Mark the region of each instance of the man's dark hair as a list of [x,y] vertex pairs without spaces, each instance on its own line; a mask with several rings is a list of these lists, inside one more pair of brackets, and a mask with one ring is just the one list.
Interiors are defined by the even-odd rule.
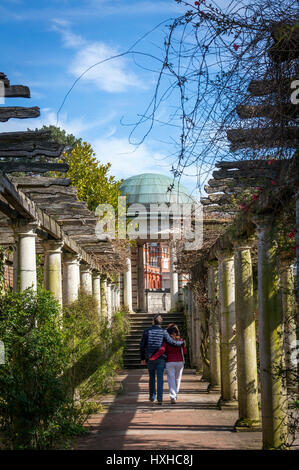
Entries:
[[153,321],[154,325],[161,325],[163,322],[162,316],[160,314],[156,314],[153,318]]

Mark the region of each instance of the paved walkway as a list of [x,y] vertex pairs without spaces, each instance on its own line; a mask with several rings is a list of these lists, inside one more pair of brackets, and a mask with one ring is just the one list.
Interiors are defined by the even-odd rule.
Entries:
[[101,401],[106,409],[103,413],[99,413],[90,417],[87,423],[91,430],[89,434],[79,439],[76,446],[77,449],[125,450],[136,449],[146,449],[150,450],[167,449],[187,450],[222,449],[261,449],[261,432],[247,432],[237,433],[232,430],[238,415],[236,410],[219,410],[216,405],[220,394],[207,393],[207,383],[200,382],[200,377],[190,370],[184,372],[179,399],[176,405],[170,405],[167,382],[165,373],[164,404],[161,406],[148,402],[148,378],[146,370],[139,369],[121,372],[118,379],[123,384],[123,392],[116,396],[107,396]]

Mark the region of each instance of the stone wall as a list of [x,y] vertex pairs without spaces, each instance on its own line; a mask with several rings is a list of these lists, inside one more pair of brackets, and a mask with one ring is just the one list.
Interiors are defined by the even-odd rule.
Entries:
[[149,313],[164,313],[169,311],[171,307],[171,301],[170,294],[169,292],[161,291],[146,291],[145,293],[146,305],[146,311]]

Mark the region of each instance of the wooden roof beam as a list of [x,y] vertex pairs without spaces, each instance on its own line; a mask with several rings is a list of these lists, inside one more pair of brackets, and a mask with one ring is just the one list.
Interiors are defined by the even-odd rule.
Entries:
[[0,122],[5,122],[12,118],[19,119],[35,118],[40,116],[40,108],[36,107],[0,107]]

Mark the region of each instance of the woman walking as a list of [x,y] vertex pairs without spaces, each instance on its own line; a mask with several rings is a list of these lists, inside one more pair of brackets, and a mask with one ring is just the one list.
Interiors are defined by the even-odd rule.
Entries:
[[[155,360],[164,354],[168,355],[167,356],[166,365],[166,369],[169,388],[169,392],[171,403],[175,404],[178,397],[180,386],[181,379],[184,367],[184,355],[187,351],[185,346],[183,347],[173,346],[163,341],[162,347],[149,360]],[[167,331],[172,338],[177,341],[182,340],[179,329],[176,324],[170,324],[167,329]]]

